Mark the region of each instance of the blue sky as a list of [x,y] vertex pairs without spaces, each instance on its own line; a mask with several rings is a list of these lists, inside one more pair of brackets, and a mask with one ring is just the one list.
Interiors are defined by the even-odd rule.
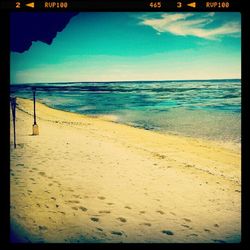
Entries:
[[11,52],[11,83],[61,82],[86,81],[116,81],[149,80],[206,79],[241,78],[241,18],[239,13],[187,13],[145,13],[105,12],[93,13],[81,13],[71,19],[69,23],[63,31],[59,32],[51,45],[40,42],[33,42],[29,50],[22,53]]

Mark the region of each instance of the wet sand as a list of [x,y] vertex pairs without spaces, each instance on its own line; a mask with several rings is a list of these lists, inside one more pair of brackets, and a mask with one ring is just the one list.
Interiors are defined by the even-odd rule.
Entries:
[[[37,102],[37,121],[40,132],[39,136],[32,136],[33,113],[33,103],[29,100],[18,98],[16,129],[17,133],[17,149],[11,144],[11,209],[11,228],[22,242],[96,242],[191,243],[205,243],[240,242],[241,234],[241,162],[240,149],[231,145],[187,137],[159,134],[159,133],[112,122],[110,117],[95,118],[52,109]],[[13,136],[11,127],[11,143]]]

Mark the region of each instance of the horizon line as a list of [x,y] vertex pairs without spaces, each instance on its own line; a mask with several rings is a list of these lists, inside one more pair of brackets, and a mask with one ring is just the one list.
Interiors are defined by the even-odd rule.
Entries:
[[124,82],[164,82],[177,81],[175,82],[182,81],[208,81],[229,80],[241,80],[241,78],[212,78],[210,79],[180,79],[172,80],[174,79],[164,80],[125,80],[107,81],[76,81],[68,82],[70,81],[63,82],[57,81],[59,82],[45,82],[21,83],[10,83],[10,85],[25,84],[34,84],[51,83],[71,83],[107,83]]

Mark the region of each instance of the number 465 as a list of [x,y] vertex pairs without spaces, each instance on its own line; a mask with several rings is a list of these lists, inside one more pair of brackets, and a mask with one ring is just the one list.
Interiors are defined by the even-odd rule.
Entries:
[[150,2],[150,7],[153,8],[161,8],[161,2]]

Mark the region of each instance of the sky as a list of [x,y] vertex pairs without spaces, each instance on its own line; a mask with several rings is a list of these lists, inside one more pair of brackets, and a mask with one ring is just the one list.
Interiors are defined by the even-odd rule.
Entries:
[[23,53],[11,52],[11,68],[10,75],[11,83],[74,82],[99,82],[145,80],[185,80],[241,78],[241,20],[240,13],[226,12],[222,13],[206,12],[201,13],[195,12],[162,13],[136,12],[84,12],[72,17],[68,24],[54,39],[50,45],[39,41],[33,41],[31,47]]

